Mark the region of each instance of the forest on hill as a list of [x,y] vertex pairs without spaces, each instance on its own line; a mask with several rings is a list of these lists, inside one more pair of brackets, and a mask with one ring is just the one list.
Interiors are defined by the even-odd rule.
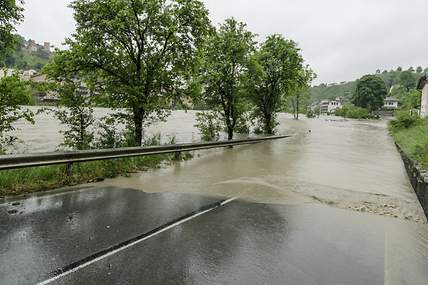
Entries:
[[[396,70],[384,71],[377,70],[375,75],[380,77],[385,83],[388,90],[390,90],[392,86],[401,86],[409,90],[415,88],[418,80],[428,72],[428,68],[419,67],[415,68],[411,67],[405,70],[399,66]],[[321,84],[317,86],[314,86],[309,89],[310,97],[310,102],[318,102],[327,99],[333,99],[340,96],[345,101],[350,101],[357,84],[356,79],[355,81],[326,84]]]
[[52,56],[52,53],[42,50],[38,50],[33,52],[29,51],[24,48],[26,42],[27,42],[25,38],[19,35],[15,35],[15,44],[13,50],[5,57],[3,61],[0,61],[0,67],[12,68],[13,69],[26,70],[30,69],[41,70],[50,60]]

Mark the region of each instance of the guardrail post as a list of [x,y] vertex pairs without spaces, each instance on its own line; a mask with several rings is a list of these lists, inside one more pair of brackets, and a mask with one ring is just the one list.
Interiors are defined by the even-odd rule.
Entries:
[[174,155],[174,159],[178,161],[181,161],[182,159],[182,153],[180,152],[175,152]]
[[67,165],[66,163],[66,174],[69,179],[72,177],[72,168],[73,164],[72,163],[68,163]]

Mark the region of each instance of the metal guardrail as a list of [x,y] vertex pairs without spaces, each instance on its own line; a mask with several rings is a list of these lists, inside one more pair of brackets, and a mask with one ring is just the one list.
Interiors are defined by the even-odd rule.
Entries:
[[271,136],[259,138],[234,140],[226,141],[204,143],[171,145],[147,147],[137,147],[112,149],[92,150],[69,152],[56,152],[32,154],[8,155],[0,156],[0,170],[4,170],[31,167],[64,164],[69,164],[101,160],[108,160],[112,159],[162,154],[173,153],[178,153],[186,151],[202,150],[206,149],[221,148],[231,146],[251,144],[259,143],[265,141],[276,140],[286,138],[290,136]]

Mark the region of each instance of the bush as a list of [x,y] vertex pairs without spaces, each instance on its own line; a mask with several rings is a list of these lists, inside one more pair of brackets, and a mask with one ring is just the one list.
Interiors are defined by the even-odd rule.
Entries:
[[241,118],[237,122],[236,126],[235,127],[235,132],[239,134],[247,134],[247,136],[250,132],[250,129],[252,121],[252,114],[249,112],[245,112],[247,113],[242,114]]
[[395,113],[395,119],[390,122],[390,126],[393,130],[408,129],[412,127],[417,125],[420,121],[418,115],[414,114],[409,111],[402,110]]
[[220,114],[215,111],[208,111],[204,112],[200,112],[196,114],[196,118],[197,124],[194,126],[199,129],[201,136],[202,140],[209,141],[218,140],[220,136],[220,131],[224,129],[222,120],[220,118]]
[[306,114],[307,118],[314,118],[316,117],[316,113],[311,109],[308,109]]
[[348,105],[345,105],[341,108],[336,110],[336,115],[339,116],[346,118],[355,119],[373,119],[374,117],[367,109],[355,106],[351,104],[346,104]]

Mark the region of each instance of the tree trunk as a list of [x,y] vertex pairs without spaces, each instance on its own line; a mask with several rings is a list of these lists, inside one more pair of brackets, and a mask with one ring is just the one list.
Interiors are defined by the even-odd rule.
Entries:
[[135,107],[133,108],[134,124],[134,146],[141,146],[142,144],[143,121],[144,117],[144,110],[143,108]]
[[78,144],[78,150],[82,150],[84,149],[85,131],[84,122],[84,118],[81,110],[79,121],[80,125],[79,128],[80,142]]
[[296,120],[299,120],[299,104],[300,98],[301,97],[297,96],[296,101]]
[[229,126],[227,127],[228,131],[228,140],[232,140],[233,138],[233,128]]
[[272,122],[272,118],[271,114],[267,113],[265,115],[265,125],[264,130],[265,134],[272,135],[273,133],[272,124],[273,126]]

